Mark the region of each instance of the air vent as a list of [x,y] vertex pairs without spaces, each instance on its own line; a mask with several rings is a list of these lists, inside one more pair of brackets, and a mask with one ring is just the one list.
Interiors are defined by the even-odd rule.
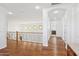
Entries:
[[57,5],[61,3],[59,3],[51,3],[51,5]]

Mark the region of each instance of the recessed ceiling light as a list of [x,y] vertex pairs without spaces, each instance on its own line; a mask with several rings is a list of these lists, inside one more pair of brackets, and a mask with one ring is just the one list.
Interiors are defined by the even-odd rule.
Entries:
[[12,15],[13,13],[12,12],[8,12],[8,14]]
[[54,14],[57,14],[58,13],[57,9],[55,12],[54,10]]
[[39,10],[40,8],[40,6],[35,6],[35,9]]

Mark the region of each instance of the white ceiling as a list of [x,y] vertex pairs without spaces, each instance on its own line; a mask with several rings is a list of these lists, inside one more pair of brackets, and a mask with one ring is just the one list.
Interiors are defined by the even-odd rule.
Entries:
[[[15,16],[18,17],[28,17],[26,18],[33,17],[38,17],[42,16],[42,8],[46,8],[51,6],[51,4],[47,3],[0,3],[0,7],[1,6],[5,8],[10,12],[13,12],[13,15],[8,15],[11,17]],[[40,6],[41,9],[37,10],[36,11],[35,6]]]
[[[56,3],[52,3],[52,5],[50,3],[0,3],[0,7],[1,6],[5,8],[7,8],[5,9],[9,11],[7,12],[11,12],[14,14],[10,15],[8,13],[8,18],[13,19],[17,18],[16,19],[18,18],[20,21],[20,19],[24,19],[25,17],[25,21],[27,17],[27,19],[30,18],[29,20],[32,19],[30,20],[35,20],[33,19],[38,20],[36,19],[41,20],[42,16],[42,9],[45,8],[53,7],[51,6],[53,5]],[[58,8],[56,9],[51,10],[48,14],[51,20],[57,20],[62,18],[65,12],[65,10],[63,9]],[[37,9],[36,11],[35,6],[39,6],[40,8],[38,11]],[[57,5],[58,5],[58,4],[57,3]],[[56,12],[58,13],[55,13]]]

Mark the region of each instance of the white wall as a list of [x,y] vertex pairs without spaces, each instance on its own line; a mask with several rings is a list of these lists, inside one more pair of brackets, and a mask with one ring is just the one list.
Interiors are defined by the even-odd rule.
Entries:
[[[64,36],[65,42],[71,46],[72,48],[73,44],[75,47],[75,44],[79,44],[79,4],[74,4],[69,8],[68,8],[67,12],[64,18]],[[77,49],[76,47],[75,49]]]
[[73,17],[74,19],[73,12],[74,12],[72,8],[74,6],[72,5],[71,7],[67,9],[64,20],[64,38],[68,44],[69,43],[70,43],[72,39],[73,41],[73,33],[74,35],[73,31],[74,27],[72,26],[74,25],[73,22]]
[[76,4],[72,7],[74,8],[73,13],[74,11],[73,19],[74,17],[73,21],[74,19],[73,23],[74,21],[73,25],[74,23],[74,31],[73,36],[74,34],[74,40],[73,38],[72,42],[77,43],[79,43],[79,4]]
[[5,9],[2,7],[0,7],[0,49],[5,48],[7,45],[7,18],[6,17],[7,13],[6,9]]
[[54,30],[56,30],[56,21],[51,21],[50,24],[51,31]]
[[[57,20],[56,23],[56,36],[64,38],[63,37],[63,20],[61,19],[59,20]],[[63,17],[62,16],[62,18],[63,18]]]
[[[9,22],[8,20],[8,31],[19,31],[23,32],[25,31],[21,30],[22,25],[30,25],[28,24],[33,25],[31,24],[35,25],[33,24],[42,25],[42,21],[39,21],[42,19],[38,18],[24,18],[26,19],[22,18],[21,19],[17,17],[18,18],[15,17],[13,18],[8,18]],[[36,32],[43,32],[41,30],[37,30]],[[29,32],[27,30],[24,32]],[[33,30],[33,32],[34,32],[34,31]]]

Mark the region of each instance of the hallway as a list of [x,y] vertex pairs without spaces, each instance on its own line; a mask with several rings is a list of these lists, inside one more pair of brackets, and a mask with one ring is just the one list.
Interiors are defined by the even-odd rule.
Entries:
[[[66,51],[64,45],[64,43],[62,39],[58,37],[57,36],[55,41],[55,37],[51,37],[48,43],[48,47],[44,47],[43,48],[42,43],[38,43],[23,41],[17,41],[17,42],[14,40],[8,40],[8,47],[0,51],[1,52],[4,52],[3,55],[18,56],[56,56],[54,55],[59,56],[66,56]],[[56,40],[56,44],[55,42]],[[7,52],[6,53],[6,51],[7,51]],[[1,53],[0,54],[1,56]]]

